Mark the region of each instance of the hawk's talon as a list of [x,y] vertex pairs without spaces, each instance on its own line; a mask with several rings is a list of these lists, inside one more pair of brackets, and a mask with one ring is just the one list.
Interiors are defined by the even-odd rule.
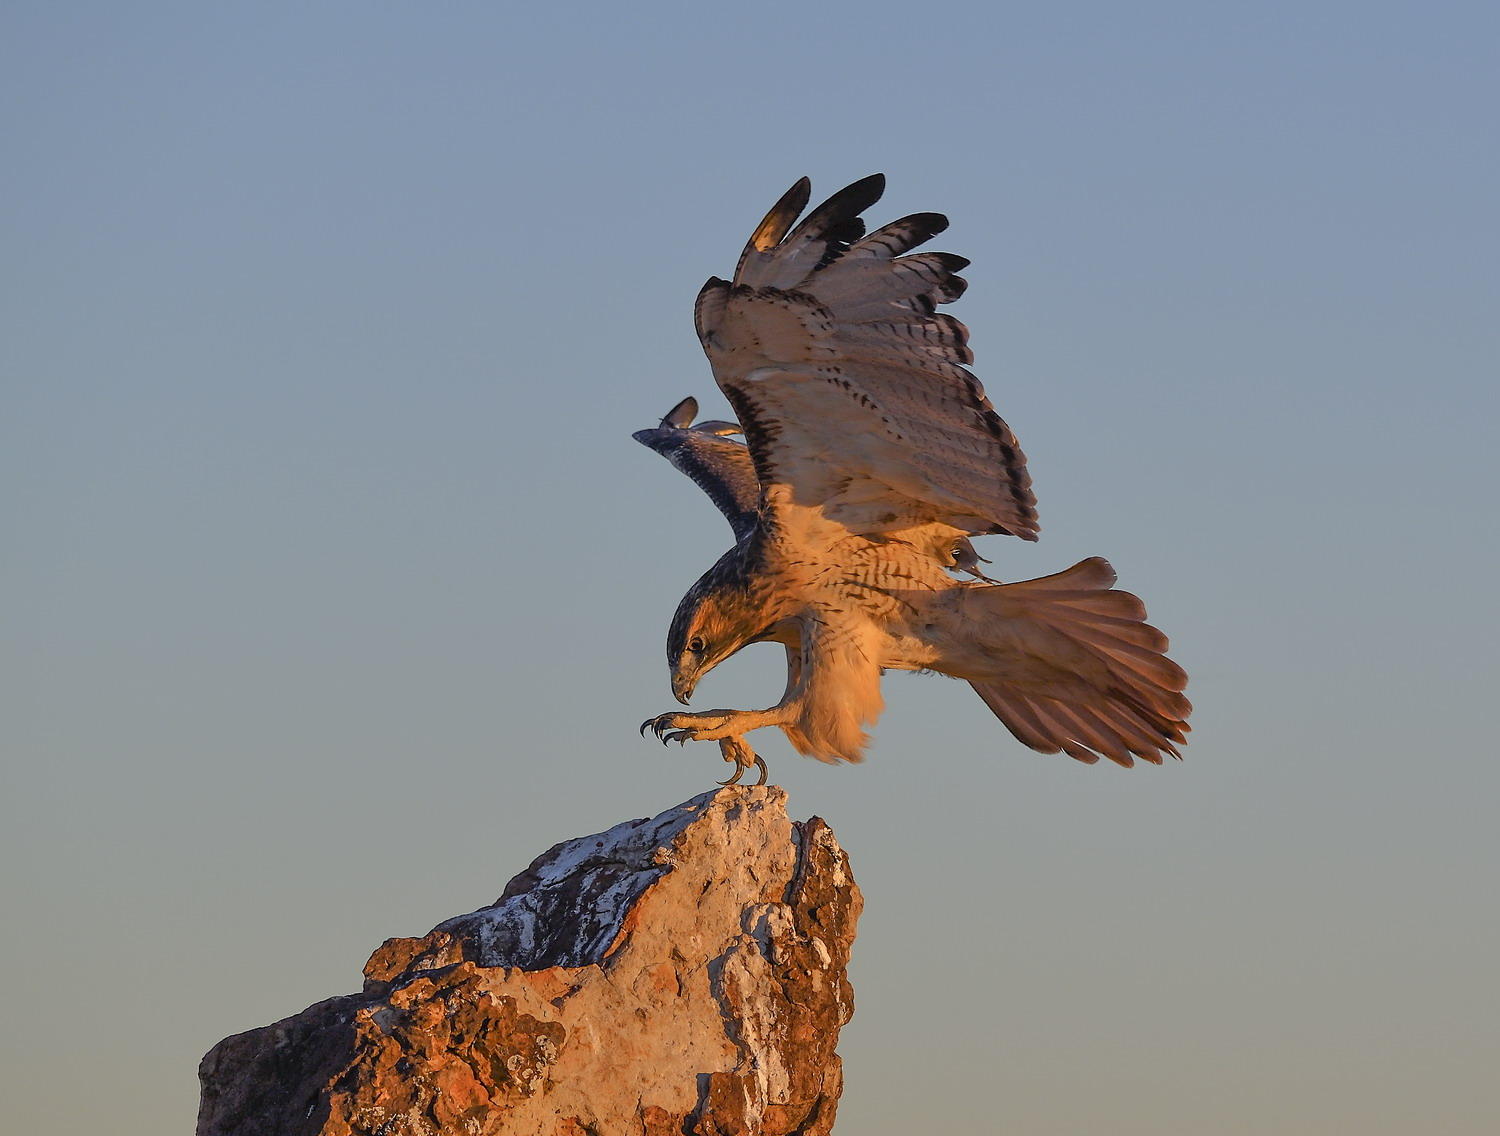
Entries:
[[735,762],[736,769],[733,775],[725,781],[717,782],[720,786],[728,786],[737,784],[747,769],[753,764],[759,771],[759,776],[753,787],[761,787],[767,783],[768,773],[768,768],[763,758],[756,754],[752,763],[742,764],[736,759],[726,755],[725,760]]
[[648,719],[642,723],[640,729],[640,734],[643,738],[649,728],[656,738],[666,745],[665,732],[672,728],[676,715],[670,712]]
[[721,754],[724,761],[734,763],[736,767],[734,774],[725,781],[717,783],[722,786],[737,785],[746,771],[753,765],[759,770],[759,777],[755,786],[765,786],[768,775],[768,769],[764,760],[757,754],[738,735],[720,739]]
[[767,783],[768,771],[765,761],[750,748],[739,735],[715,737],[733,717],[726,712],[701,715],[668,712],[646,720],[639,729],[643,737],[648,729],[665,745],[674,741],[684,747],[688,741],[717,740],[723,760],[736,766],[735,772],[728,780],[716,783],[722,786],[738,785],[746,771],[754,765],[759,774],[755,786],[763,786]]

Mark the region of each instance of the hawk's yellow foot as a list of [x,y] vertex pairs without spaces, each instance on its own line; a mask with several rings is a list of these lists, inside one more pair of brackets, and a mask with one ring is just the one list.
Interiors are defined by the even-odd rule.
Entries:
[[700,714],[673,712],[664,713],[643,723],[640,729],[642,736],[649,728],[665,746],[668,741],[677,741],[681,744],[689,740],[718,740],[729,737],[734,733],[731,723],[742,712],[730,711],[716,711]]
[[756,786],[767,784],[768,770],[763,759],[752,750],[739,734],[731,732],[738,723],[744,729],[743,719],[757,716],[737,711],[718,711],[705,714],[692,714],[669,712],[644,721],[639,729],[642,735],[649,729],[665,744],[674,740],[683,746],[687,741],[718,740],[723,760],[736,766],[735,773],[720,785],[738,784],[746,769],[753,765],[760,771]]
[[765,786],[768,775],[768,769],[764,759],[754,752],[739,736],[720,739],[719,743],[723,759],[736,765],[735,771],[727,780],[718,782],[722,787],[737,784],[744,773],[752,764],[759,769],[759,776],[755,786]]

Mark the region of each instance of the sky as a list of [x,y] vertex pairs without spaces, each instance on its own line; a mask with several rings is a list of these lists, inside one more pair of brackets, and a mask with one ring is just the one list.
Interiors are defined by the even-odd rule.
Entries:
[[[1475,1133],[1493,1125],[1500,1028],[1494,561],[1500,233],[1500,13],[1482,3],[796,4],[14,3],[0,16],[0,290],[0,866],[7,1001],[0,1083],[9,1125],[33,1135],[189,1131],[197,1105],[196,1062],[219,1039],[356,988],[371,949],[492,901],[510,877],[552,843],[674,806],[724,774],[715,746],[663,749],[635,735],[641,719],[673,707],[661,643],[678,597],[728,545],[728,529],[691,483],[629,438],[686,394],[726,416],[691,328],[690,304],[706,276],[727,273],[765,208],[804,173],[821,195],[878,169],[890,183],[872,221],[936,209],[954,222],[936,246],[973,260],[960,304],[987,390],[1031,458],[1043,539],[980,542],[1001,579],[1025,579],[1105,554],[1191,671],[1195,731],[1180,766],[1118,770],[1025,751],[961,683],[896,675],[866,763],[825,767],[756,736],[795,816],[823,815],[841,838],[865,893],[840,1130],[1322,1136]],[[764,707],[781,695],[779,648],[758,646],[704,681],[695,704]]]

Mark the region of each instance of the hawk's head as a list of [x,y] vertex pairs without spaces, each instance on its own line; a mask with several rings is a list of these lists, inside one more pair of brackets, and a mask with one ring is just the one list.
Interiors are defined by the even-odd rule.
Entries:
[[679,604],[668,632],[667,653],[674,696],[686,705],[699,679],[747,644],[761,638],[769,625],[764,603],[758,600],[736,549],[727,554],[695,583]]

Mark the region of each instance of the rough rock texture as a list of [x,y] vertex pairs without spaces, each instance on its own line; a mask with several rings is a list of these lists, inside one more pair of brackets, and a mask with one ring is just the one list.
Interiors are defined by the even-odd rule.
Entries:
[[448,920],[421,939],[388,939],[367,962],[364,993],[329,999],[285,1020],[220,1041],[202,1061],[199,1136],[506,1134],[633,1136],[825,1134],[831,1130],[842,1084],[837,1035],[852,1013],[852,990],[844,974],[863,901],[832,831],[819,819],[789,822],[782,789],[735,787],[707,793],[658,816],[559,844],[511,881],[495,905]]

